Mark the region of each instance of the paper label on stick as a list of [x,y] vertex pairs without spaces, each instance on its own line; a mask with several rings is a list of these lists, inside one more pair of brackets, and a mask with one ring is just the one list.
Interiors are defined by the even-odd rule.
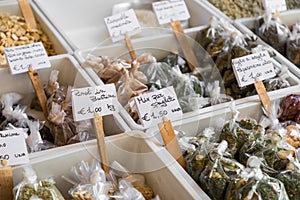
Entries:
[[153,123],[157,123],[160,122],[163,117],[166,116],[171,119],[178,119],[182,117],[182,110],[180,106],[175,92],[173,87],[169,87],[160,90],[149,93],[148,93],[135,97],[135,101],[138,109],[139,115],[143,125],[147,127]]
[[111,38],[113,42],[119,41],[120,40],[125,39],[125,35],[127,34],[131,36],[140,32],[141,32],[141,27],[139,23],[135,13],[133,9],[128,10],[109,17],[106,17],[104,20]]
[[26,44],[28,45],[16,46],[3,49],[10,69],[12,74],[18,74],[22,73],[27,72],[29,67],[32,65],[33,69],[38,69],[47,68],[51,67],[48,56],[42,42],[36,42],[38,43]]
[[118,111],[117,102],[116,88],[114,84],[108,84],[106,85],[93,87],[79,88],[72,90],[72,95],[73,115],[75,121],[79,121],[94,118],[94,113],[97,112],[102,116],[113,114],[114,112]]
[[252,84],[257,81],[262,81],[273,77],[276,76],[276,75],[273,64],[267,51],[264,51],[260,52],[241,57],[234,59],[232,59],[232,64],[234,72],[238,82],[239,86],[242,87]]
[[286,1],[284,0],[263,0],[263,4],[266,11],[267,10],[273,13],[276,12],[286,11],[287,10]]
[[170,1],[163,1],[155,2],[152,4],[153,8],[154,11],[158,20],[159,24],[166,24],[171,22],[172,21],[181,21],[186,20],[190,18],[190,15],[184,0],[174,0]]
[[8,165],[16,165],[25,164],[29,162],[29,160],[27,148],[25,140],[25,138],[23,130],[19,129],[16,129],[12,130],[0,131],[0,160],[6,160],[8,161]]

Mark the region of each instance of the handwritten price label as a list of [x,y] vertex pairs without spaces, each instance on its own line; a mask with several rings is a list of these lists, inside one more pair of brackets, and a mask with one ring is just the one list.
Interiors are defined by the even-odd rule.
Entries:
[[140,32],[141,32],[141,27],[139,23],[135,13],[133,9],[129,10],[109,17],[107,17],[104,19],[109,33],[112,40],[114,42],[124,39],[126,34],[130,36],[134,35]]
[[190,18],[190,15],[186,5],[184,1],[182,0],[175,0],[171,1],[163,1],[155,2],[152,4],[153,8],[154,11],[158,20],[159,24],[166,24],[171,22],[172,20],[175,21],[179,20],[180,21],[186,20]]
[[286,1],[284,0],[263,0],[263,3],[265,10],[268,10],[272,12],[278,12],[285,11],[287,10]]
[[42,42],[39,42],[35,43],[25,45],[6,48],[4,50],[4,51],[8,64],[12,74],[18,74],[22,73],[27,72],[29,67],[31,66],[35,69],[38,69],[47,68],[51,66],[48,56]]
[[15,130],[0,131],[0,160],[6,160],[8,161],[8,165],[16,165],[25,164],[29,162],[29,160],[27,148],[26,144],[23,130],[19,129],[13,129]]
[[79,121],[94,118],[94,113],[97,112],[102,116],[108,115],[118,111],[117,106],[117,100],[116,89],[114,84],[108,84],[106,85],[93,87],[79,88],[72,90],[72,95],[73,115],[75,121]]
[[140,118],[142,120],[142,124],[147,127],[151,125],[152,123],[156,123],[160,122],[163,117],[166,116],[171,119],[178,119],[182,117],[182,110],[180,106],[175,92],[173,87],[169,87],[157,91],[145,94],[135,97],[135,101],[137,106]]
[[261,52],[260,52],[245,56],[238,58],[232,60],[233,69],[238,82],[239,86],[242,87],[252,84],[257,81],[262,81],[273,77],[276,76],[276,75],[273,64],[271,61],[269,54],[267,51],[263,51]]

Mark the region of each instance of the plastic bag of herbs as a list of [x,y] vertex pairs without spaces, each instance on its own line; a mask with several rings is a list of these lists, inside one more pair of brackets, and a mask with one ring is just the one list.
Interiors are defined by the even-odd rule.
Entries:
[[[240,158],[247,157],[246,155],[251,156],[249,155],[254,155],[258,157],[263,158],[262,167],[263,165],[262,170],[267,173],[271,176],[276,176],[280,171],[284,170],[289,162],[288,156],[290,155],[295,156],[295,148],[287,143],[280,132],[282,130],[279,130],[275,131],[267,131],[266,135],[264,137],[264,142],[260,144],[257,140],[255,151],[254,150],[250,151],[246,148],[242,148],[240,152]],[[245,160],[241,160],[242,163]]]
[[299,67],[300,67],[300,22],[297,23],[296,23],[292,26],[292,30],[291,35],[287,42],[286,53],[288,59],[292,62]]
[[221,131],[218,141],[226,140],[228,143],[228,150],[234,157],[238,159],[239,152],[242,147],[245,143],[250,141],[254,141],[258,138],[259,138],[263,135],[265,131],[263,127],[257,123],[254,119],[245,119],[237,120],[238,114],[236,114],[231,120],[224,125]]
[[300,178],[300,165],[299,160],[290,155],[288,156],[289,162],[285,170],[281,171],[276,177],[278,179],[284,184],[286,190],[288,195],[291,200],[295,200],[300,199],[300,186],[299,182]]
[[273,47],[282,54],[285,55],[286,51],[286,45],[287,41],[290,36],[291,33],[288,27],[281,21],[279,17],[274,14],[267,12],[262,16],[264,17],[257,19],[256,24],[257,22],[257,30],[256,32],[258,36]]
[[240,199],[249,200],[265,199],[280,200],[288,200],[289,198],[286,192],[284,185],[280,180],[273,178],[269,176],[260,169],[262,159],[254,156],[253,156],[248,159],[247,166],[238,176],[234,181],[230,182],[226,192],[225,200],[242,200]]
[[209,154],[209,161],[204,170],[200,173],[199,179],[200,187],[213,199],[224,199],[227,187],[230,182],[234,181],[237,176],[244,168],[244,166],[233,159],[227,158],[224,156],[228,145],[224,139],[219,145],[216,149],[211,151]]
[[[199,183],[199,176],[201,172],[202,172],[209,161],[209,157],[208,153],[214,149],[218,147],[218,143],[214,142],[216,141],[215,136],[216,134],[213,128],[206,128],[201,132],[194,137],[189,139],[188,143],[193,145],[193,148],[186,149],[184,153],[183,153],[187,166],[187,168],[188,172],[195,181]],[[183,144],[183,140],[179,139],[178,141],[181,148],[182,149]]]
[[23,177],[23,181],[14,187],[14,194],[15,200],[30,200],[34,199],[53,200],[64,200],[63,196],[61,194],[54,184],[55,184],[54,180],[51,178],[40,180],[39,181],[35,172],[32,168],[31,166],[27,166],[25,167],[24,168]]

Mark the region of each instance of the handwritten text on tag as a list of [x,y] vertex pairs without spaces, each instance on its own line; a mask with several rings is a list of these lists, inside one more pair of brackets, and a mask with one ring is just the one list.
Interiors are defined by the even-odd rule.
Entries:
[[29,160],[27,148],[26,144],[23,130],[19,129],[16,129],[12,130],[0,131],[0,160],[6,160],[8,161],[8,165],[16,165],[25,164],[29,162]]
[[31,66],[35,69],[38,69],[47,68],[51,66],[48,56],[42,42],[36,42],[38,43],[34,43],[25,45],[6,48],[4,50],[6,58],[10,68],[12,74],[18,74],[22,73],[27,72],[29,67]]
[[117,100],[116,89],[114,84],[108,84],[106,85],[93,87],[79,88],[72,90],[72,95],[73,113],[75,121],[79,121],[94,118],[94,113],[97,112],[102,116],[108,115],[113,113],[117,111]]
[[286,1],[284,0],[263,0],[263,4],[266,11],[267,10],[273,13],[274,12],[278,12],[285,11],[287,10]]
[[163,1],[155,2],[152,4],[153,8],[154,11],[158,20],[159,24],[164,24],[169,23],[173,20],[174,21],[181,21],[186,20],[190,18],[190,15],[186,5],[184,1],[182,0],[177,0],[175,1]]
[[233,69],[238,82],[239,86],[242,87],[252,84],[257,81],[262,81],[273,77],[276,76],[276,75],[273,64],[267,51],[264,51],[260,52],[241,57],[232,60]]
[[148,93],[135,97],[135,101],[137,106],[140,118],[141,119],[144,126],[149,126],[153,123],[158,123],[165,116],[166,116],[171,119],[178,119],[182,117],[182,110],[180,106],[175,92],[173,87],[169,87],[160,90],[149,93]]
[[114,42],[124,39],[126,34],[130,36],[138,33],[141,32],[141,27],[139,23],[135,13],[133,9],[130,9],[130,10],[123,12],[117,14],[109,17],[104,18],[109,33],[112,40]]

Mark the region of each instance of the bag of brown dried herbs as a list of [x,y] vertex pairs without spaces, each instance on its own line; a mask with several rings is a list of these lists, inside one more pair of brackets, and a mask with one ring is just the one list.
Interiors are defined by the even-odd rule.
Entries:
[[286,49],[286,43],[291,34],[289,28],[281,21],[279,17],[267,12],[263,17],[264,18],[257,19],[258,28],[257,29],[257,35],[260,37],[269,44],[282,54],[285,55]]

